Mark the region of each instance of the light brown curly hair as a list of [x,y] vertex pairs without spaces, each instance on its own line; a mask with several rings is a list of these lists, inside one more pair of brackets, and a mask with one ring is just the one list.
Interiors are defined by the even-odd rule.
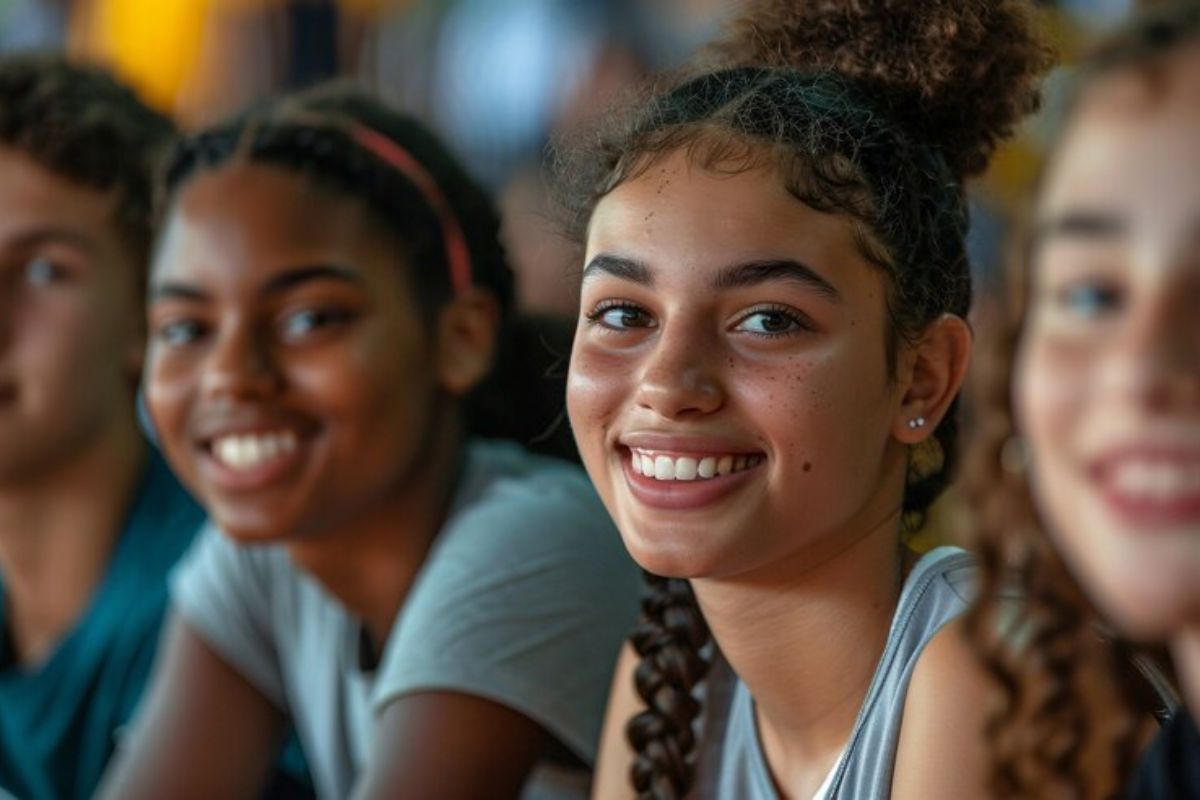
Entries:
[[[965,463],[964,495],[975,516],[975,536],[981,572],[978,600],[967,618],[968,633],[988,670],[1003,688],[1004,702],[987,728],[993,752],[991,795],[998,798],[1117,797],[1134,765],[1151,715],[1163,712],[1162,687],[1153,684],[1157,668],[1169,669],[1161,654],[1132,646],[1110,633],[1050,542],[1036,513],[1012,407],[1012,371],[1028,308],[1033,253],[1031,237],[1026,236],[1017,253],[995,328],[982,338],[972,404],[974,431]],[[1200,43],[1200,2],[1154,3],[1093,51],[1077,71],[1067,119],[1083,94],[1099,78],[1124,70],[1157,71],[1165,56],[1178,48]]]

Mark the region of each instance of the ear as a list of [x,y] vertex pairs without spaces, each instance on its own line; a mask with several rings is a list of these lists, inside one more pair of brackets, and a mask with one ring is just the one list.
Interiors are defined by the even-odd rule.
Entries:
[[435,367],[439,385],[456,398],[465,395],[485,377],[491,368],[497,343],[497,332],[500,316],[498,302],[490,292],[475,286],[456,297],[441,310],[438,323]]
[[901,387],[901,401],[892,425],[893,436],[902,443],[914,445],[926,440],[937,427],[957,395],[965,377],[970,358],[973,336],[967,323],[958,315],[944,314],[929,326],[901,363],[901,373],[898,377]]

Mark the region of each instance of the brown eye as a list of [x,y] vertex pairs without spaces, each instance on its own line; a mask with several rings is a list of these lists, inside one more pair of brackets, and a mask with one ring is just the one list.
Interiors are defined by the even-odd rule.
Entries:
[[625,304],[601,306],[587,316],[589,320],[611,330],[620,331],[632,329],[653,327],[653,321],[649,314],[637,306]]

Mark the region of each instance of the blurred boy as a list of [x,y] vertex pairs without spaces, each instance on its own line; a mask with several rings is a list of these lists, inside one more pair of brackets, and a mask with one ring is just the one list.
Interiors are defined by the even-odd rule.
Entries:
[[54,58],[25,56],[0,60],[0,788],[25,799],[89,797],[114,747],[114,733],[129,717],[139,697],[156,648],[159,625],[167,602],[166,573],[191,542],[203,516],[138,430],[135,400],[144,343],[143,283],[151,244],[151,205],[154,164],[173,136],[173,126],[102,72]]

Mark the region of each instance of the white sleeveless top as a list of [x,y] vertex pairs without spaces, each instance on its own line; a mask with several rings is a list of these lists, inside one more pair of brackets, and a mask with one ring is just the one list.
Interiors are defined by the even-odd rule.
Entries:
[[[895,612],[885,647],[845,749],[814,800],[886,800],[890,795],[894,760],[909,680],[924,647],[944,625],[962,614],[969,604],[974,587],[975,569],[972,557],[957,547],[939,547],[923,556],[908,576]],[[778,800],[757,728],[753,700],[746,686],[733,674],[727,663],[718,657],[706,685],[704,716],[695,787],[689,796],[704,800]]]

